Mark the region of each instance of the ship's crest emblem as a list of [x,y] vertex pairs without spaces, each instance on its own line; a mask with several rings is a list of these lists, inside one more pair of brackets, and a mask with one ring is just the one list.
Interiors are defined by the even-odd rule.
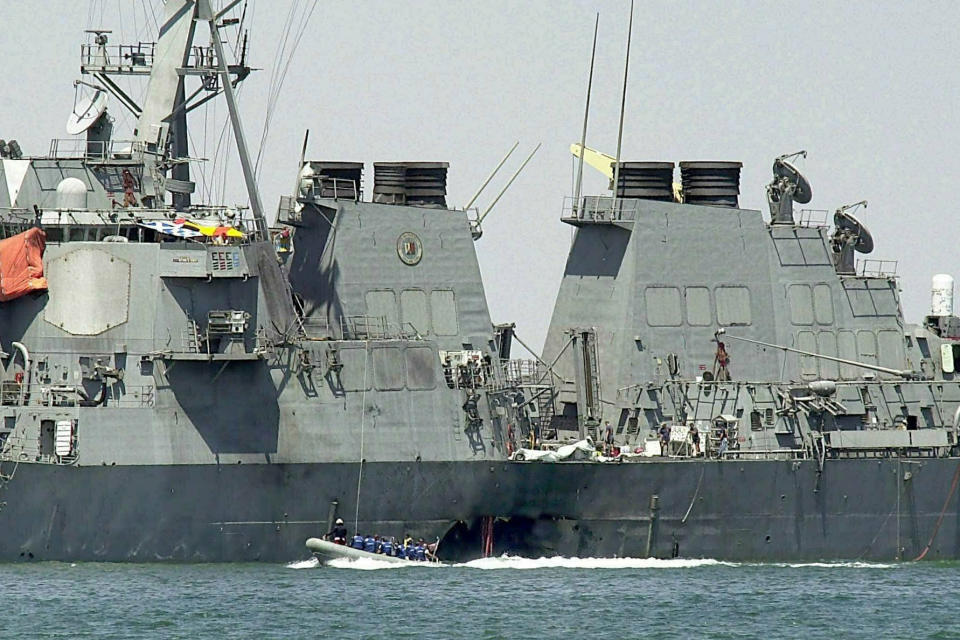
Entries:
[[420,238],[415,234],[411,232],[404,232],[399,237],[397,243],[397,251],[401,261],[408,265],[412,266],[418,264],[422,258],[423,250]]

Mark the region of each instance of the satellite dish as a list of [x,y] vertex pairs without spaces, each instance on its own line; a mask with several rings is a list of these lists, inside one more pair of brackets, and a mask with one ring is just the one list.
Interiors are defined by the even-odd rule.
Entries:
[[835,224],[838,230],[848,231],[852,237],[857,238],[854,246],[854,250],[860,253],[871,253],[874,248],[874,241],[869,231],[853,214],[843,212],[835,215]]
[[83,99],[75,105],[74,110],[68,118],[66,125],[66,130],[68,134],[73,135],[81,134],[91,127],[100,117],[105,112],[107,105],[106,93],[101,90],[97,90],[92,96]]
[[794,201],[800,204],[805,204],[809,203],[812,197],[812,189],[810,183],[793,164],[786,160],[778,158],[774,163],[773,170],[774,175],[778,178],[785,178],[792,184],[796,186],[792,197]]

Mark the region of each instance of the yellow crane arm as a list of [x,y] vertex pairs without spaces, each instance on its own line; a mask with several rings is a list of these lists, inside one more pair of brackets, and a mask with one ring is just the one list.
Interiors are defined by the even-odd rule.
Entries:
[[[570,151],[574,157],[580,158],[582,148],[583,152],[583,159],[585,163],[597,170],[610,180],[609,188],[613,190],[614,166],[616,162],[615,157],[587,147],[583,147],[578,143],[570,144]],[[682,183],[673,182],[673,191],[674,201],[680,203],[684,202]]]
[[614,157],[588,147],[583,147],[578,142],[570,145],[570,150],[574,157],[580,158],[581,152],[581,147],[583,150],[583,159],[585,163],[599,171],[609,179],[612,180],[614,176],[614,164],[616,160]]

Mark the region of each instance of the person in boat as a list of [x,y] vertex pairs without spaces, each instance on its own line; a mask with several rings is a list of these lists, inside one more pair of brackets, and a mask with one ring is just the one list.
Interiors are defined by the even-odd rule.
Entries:
[[353,537],[353,538],[350,546],[355,549],[360,550],[364,550],[364,537],[358,533]]
[[363,550],[369,553],[376,553],[376,541],[373,536],[367,535],[364,539]]
[[415,549],[416,561],[426,561],[426,548],[424,542],[422,538],[420,538]]
[[389,556],[394,556],[394,547],[391,539],[384,537],[381,541],[381,551],[384,555]]
[[406,559],[406,551],[401,541],[396,544],[396,557],[403,559]]
[[347,530],[342,519],[341,518],[337,518],[334,526],[327,535],[335,544],[346,545],[347,541]]
[[413,542],[413,538],[408,534],[410,533],[405,533],[404,536],[403,540],[403,544],[405,547],[409,547]]

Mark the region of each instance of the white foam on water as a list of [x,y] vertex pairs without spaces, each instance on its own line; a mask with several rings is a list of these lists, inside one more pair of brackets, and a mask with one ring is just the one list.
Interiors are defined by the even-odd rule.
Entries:
[[320,563],[317,558],[313,557],[313,558],[291,562],[285,565],[286,568],[295,569],[310,569],[318,567]]
[[458,566],[487,570],[509,569],[522,570],[549,568],[602,569],[667,569],[692,568],[710,566],[737,566],[734,564],[711,559],[694,559],[618,558],[583,558],[558,556],[533,559],[515,556],[503,555],[504,556],[474,560]]
[[391,562],[368,558],[348,559],[350,558],[337,558],[327,562],[326,566],[342,569],[348,569],[368,571],[373,570],[414,568],[448,566],[441,563],[427,562]]
[[[460,567],[483,570],[528,570],[548,568],[591,569],[683,569],[718,566],[731,567],[814,568],[892,569],[903,565],[897,564],[856,561],[781,563],[747,563],[729,562],[712,559],[688,559],[682,558],[668,559],[646,558],[586,558],[555,556],[551,557],[529,558],[505,555],[475,560],[453,565],[442,563],[420,562],[397,563],[368,558],[352,559],[345,558],[330,560],[325,565],[335,568],[365,571],[425,567]],[[317,558],[290,562],[285,567],[293,569],[313,569],[322,565]]]
[[895,568],[902,565],[895,564],[859,561],[847,561],[849,562],[840,561],[832,562],[826,561],[820,562],[792,563],[757,563],[749,565],[751,566],[765,566],[787,568],[829,568],[888,569]]

